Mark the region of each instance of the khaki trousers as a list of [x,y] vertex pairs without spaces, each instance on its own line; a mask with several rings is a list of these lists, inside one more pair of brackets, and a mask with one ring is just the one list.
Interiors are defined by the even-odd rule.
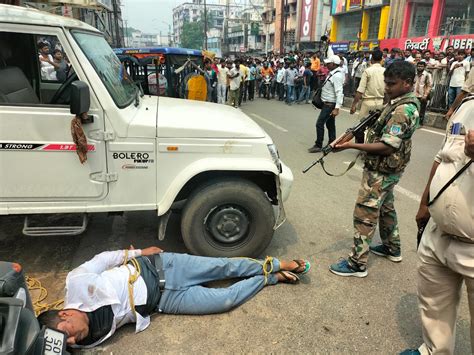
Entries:
[[[383,104],[383,99],[362,99],[361,103],[361,107],[359,113],[359,120],[361,120],[366,117],[369,113],[370,110],[375,110],[379,109],[382,110],[384,105]],[[365,137],[363,132],[361,132],[361,133],[355,136],[355,139],[356,143],[364,143]]]
[[362,99],[361,106],[361,108],[359,112],[359,118],[361,119],[368,115],[369,111],[372,110],[383,109],[383,99]]
[[418,294],[424,343],[419,349],[422,354],[453,354],[455,342],[455,328],[457,312],[461,296],[461,287],[464,280],[467,287],[469,308],[471,314],[471,328],[470,332],[472,353],[474,353],[474,326],[472,319],[474,312],[474,244],[463,242],[443,233],[432,221],[425,230],[418,252]]

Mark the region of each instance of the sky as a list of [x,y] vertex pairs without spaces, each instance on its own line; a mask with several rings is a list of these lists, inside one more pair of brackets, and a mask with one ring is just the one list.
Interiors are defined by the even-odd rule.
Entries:
[[135,28],[148,33],[159,33],[161,30],[163,35],[168,34],[168,24],[171,25],[171,32],[172,30],[172,9],[176,6],[187,1],[185,0],[122,0],[122,16],[124,20],[127,20],[127,26]]

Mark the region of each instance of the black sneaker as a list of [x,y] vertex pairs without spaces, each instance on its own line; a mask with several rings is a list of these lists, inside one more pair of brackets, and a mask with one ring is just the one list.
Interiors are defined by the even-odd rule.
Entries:
[[318,153],[322,151],[322,148],[315,145],[315,146],[312,147],[308,149],[308,153]]
[[387,247],[385,245],[381,244],[382,245],[373,246],[369,246],[370,251],[374,254],[380,256],[388,258],[390,261],[395,262],[401,262],[402,258],[400,250],[393,252]]

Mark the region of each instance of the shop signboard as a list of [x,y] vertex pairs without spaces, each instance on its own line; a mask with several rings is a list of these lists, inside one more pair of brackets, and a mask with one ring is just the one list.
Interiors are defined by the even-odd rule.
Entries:
[[346,0],[332,0],[331,15],[333,15],[345,12],[346,10]]
[[389,49],[397,47],[406,50],[418,50],[422,51],[428,49],[430,50],[443,51],[449,46],[453,46],[455,50],[462,50],[474,48],[474,34],[470,34],[468,35],[459,35],[448,37],[433,37],[435,38],[427,37],[405,38],[381,40],[379,45],[383,48],[389,48]]
[[362,0],[348,0],[349,2],[349,8],[350,10],[355,9],[361,8],[362,4]]
[[332,43],[331,45],[332,49],[335,54],[342,52],[346,53],[349,49],[349,42],[339,42],[337,43]]
[[300,42],[308,42],[313,41],[314,33],[314,29],[315,9],[317,0],[302,0],[301,3],[301,12],[299,28],[299,32]]
[[364,7],[371,7],[384,5],[384,4],[388,2],[385,0],[365,0],[364,3]]

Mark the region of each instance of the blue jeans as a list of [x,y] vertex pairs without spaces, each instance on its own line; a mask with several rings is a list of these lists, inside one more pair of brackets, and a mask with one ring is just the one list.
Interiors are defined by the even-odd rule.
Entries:
[[[264,261],[245,258],[218,258],[194,256],[186,254],[168,253],[161,254],[165,279],[165,289],[161,296],[159,306],[160,312],[174,314],[209,314],[226,312],[244,303],[256,294],[267,284],[277,284],[277,278],[274,273],[270,274],[265,282],[262,265]],[[231,279],[232,278],[246,278],[228,287],[222,288],[209,288],[201,285],[212,281]],[[280,261],[273,258],[273,272],[280,271]]]
[[310,93],[310,89],[309,85],[307,86],[302,85],[301,91],[299,97],[298,102],[302,102],[303,100],[307,102],[309,101]]
[[325,104],[321,110],[318,118],[316,122],[316,139],[315,146],[322,148],[323,144],[324,136],[324,126],[326,125],[328,131],[329,139],[328,144],[336,139],[336,135],[335,118],[330,114],[335,107],[335,103],[334,105],[327,105]]
[[291,103],[295,101],[295,97],[294,96],[295,92],[295,88],[294,85],[287,85],[287,94],[286,101],[287,103]]
[[458,96],[461,91],[461,87],[452,87],[450,86],[448,90],[448,108],[450,108],[454,102],[456,97]]

